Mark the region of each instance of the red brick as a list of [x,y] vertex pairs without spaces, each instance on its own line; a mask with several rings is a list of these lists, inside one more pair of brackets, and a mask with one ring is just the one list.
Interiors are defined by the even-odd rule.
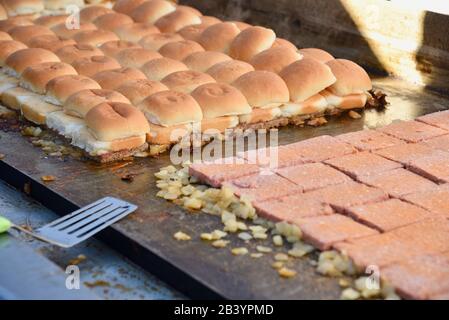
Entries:
[[449,218],[449,185],[445,184],[433,189],[428,191],[414,193],[403,197],[404,200],[424,208],[433,213],[441,215]]
[[351,182],[333,186],[332,186],[305,193],[307,195],[313,199],[329,204],[335,209],[342,212],[351,207],[363,204],[372,203],[382,201],[387,199],[388,195],[380,189],[371,187],[355,182]]
[[409,163],[409,169],[426,178],[438,183],[444,183],[449,182],[449,154],[443,153],[440,154],[413,160]]
[[435,150],[422,144],[402,144],[404,145],[399,145],[374,151],[377,154],[390,160],[399,162],[403,164],[406,164],[412,160],[422,157],[428,156],[434,152]]
[[329,186],[353,181],[348,176],[329,166],[319,163],[310,163],[307,164],[283,168],[276,170],[276,173],[288,179],[297,185],[301,187],[306,191],[309,191]]
[[340,170],[354,178],[356,178],[360,176],[376,174],[386,171],[396,169],[401,167],[401,164],[384,158],[380,156],[373,154],[369,152],[359,152],[359,153],[347,155],[341,157],[335,158],[325,161],[325,163],[334,167]]
[[380,188],[386,192],[392,197],[400,197],[408,194],[430,189],[436,187],[437,185],[431,181],[405,169],[400,168],[391,171],[383,172],[378,174],[365,176],[361,176],[357,179],[361,182],[371,186]]
[[339,214],[329,215],[302,219],[298,224],[303,233],[304,240],[305,240],[320,250],[327,250],[331,248],[334,243],[349,239],[353,239],[373,235],[378,233],[378,231],[365,226],[349,218]]
[[449,258],[438,255],[425,255],[412,257],[408,260],[380,269],[381,277],[394,287],[399,295],[407,299],[428,299],[441,293],[449,292]]
[[417,120],[446,130],[449,130],[449,110],[438,112],[437,112],[425,115],[417,118]]
[[240,196],[243,195],[250,195],[254,201],[261,201],[279,198],[283,196],[295,193],[302,193],[302,188],[288,180],[274,173],[269,174],[255,174],[226,182],[224,184],[231,186],[234,190],[236,195]]
[[374,130],[361,130],[359,131],[351,132],[336,136],[336,138],[342,141],[350,144],[359,150],[364,151],[369,151],[381,149],[405,143],[404,141],[385,134],[381,132]]
[[419,143],[429,147],[430,147],[434,149],[437,149],[442,151],[449,152],[449,134],[448,134],[446,135],[445,135],[426,140],[425,140]]
[[347,214],[356,220],[368,226],[384,232],[423,220],[433,215],[424,209],[397,199],[391,199],[387,201],[354,207],[347,209]]
[[403,140],[409,142],[417,142],[434,137],[446,134],[448,132],[441,129],[421,122],[413,121],[396,121],[384,127],[377,129],[377,130],[392,136]]

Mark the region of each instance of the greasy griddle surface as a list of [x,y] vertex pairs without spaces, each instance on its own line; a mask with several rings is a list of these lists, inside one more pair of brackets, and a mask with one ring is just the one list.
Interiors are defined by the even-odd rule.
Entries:
[[[108,240],[110,244],[144,267],[177,288],[194,297],[207,297],[212,292],[222,297],[236,299],[240,298],[259,299],[267,298],[286,299],[339,299],[340,290],[335,280],[317,275],[308,258],[295,260],[295,269],[299,272],[295,278],[286,280],[280,278],[275,270],[271,268],[272,254],[259,259],[253,259],[248,256],[235,257],[231,255],[230,248],[243,245],[242,241],[231,235],[232,242],[227,249],[216,249],[198,239],[200,233],[222,228],[218,218],[202,214],[189,214],[181,208],[165,200],[155,197],[157,190],[154,175],[160,167],[170,164],[167,155],[156,158],[139,159],[123,166],[124,162],[106,165],[70,159],[47,158],[41,150],[33,146],[17,132],[0,132],[0,153],[6,155],[3,161],[39,184],[42,175],[54,175],[57,181],[45,184],[47,189],[57,193],[79,207],[106,195],[116,196],[139,205],[138,211],[112,227]],[[401,81],[390,79],[374,80],[375,86],[388,94],[391,104],[386,111],[367,110],[361,119],[352,119],[345,115],[331,119],[324,127],[282,128],[279,133],[280,143],[285,144],[324,134],[332,135],[385,125],[396,119],[408,120],[424,114],[441,110],[448,107],[447,100],[440,96],[426,92]],[[180,242],[173,239],[173,234],[181,230],[193,236],[193,241]],[[122,181],[121,176],[127,173],[136,174],[133,183]],[[257,241],[251,241],[249,246],[254,252]],[[5,179],[6,171],[2,170],[0,177]],[[38,198],[44,199],[46,195],[41,193]],[[190,287],[193,282],[201,285]]]

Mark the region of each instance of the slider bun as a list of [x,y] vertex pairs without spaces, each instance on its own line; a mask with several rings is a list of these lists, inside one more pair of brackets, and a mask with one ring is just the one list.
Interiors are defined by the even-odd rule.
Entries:
[[214,51],[205,51],[193,53],[186,57],[183,62],[189,69],[200,72],[206,72],[209,68],[218,63],[233,60],[229,56],[223,53]]
[[186,65],[179,61],[168,58],[159,58],[157,59],[153,59],[146,63],[141,67],[141,71],[145,74],[148,79],[155,81],[160,81],[168,75],[175,72],[188,70]]
[[78,7],[83,7],[84,5],[84,0],[44,0],[45,9],[52,10],[58,10],[65,9],[69,5],[74,5]]
[[68,97],[63,107],[65,113],[74,116],[81,118],[84,118],[88,111],[97,105],[103,103],[107,102],[130,103],[130,101],[124,96],[122,94],[112,90],[96,89],[87,89],[75,93]]
[[176,6],[172,3],[164,0],[151,0],[141,4],[132,11],[130,15],[133,20],[137,22],[140,22],[153,24],[160,18],[176,10]]
[[372,89],[372,85],[371,80],[369,76],[364,69],[357,64],[349,60],[343,59],[334,59],[326,63],[330,68],[335,77],[336,77],[337,81],[330,86],[327,90],[336,95],[341,96],[345,96],[351,94],[361,94]]
[[281,38],[276,38],[272,46],[272,48],[281,47],[287,48],[291,49],[295,51],[298,51],[298,48],[291,42],[285,39]]
[[88,23],[92,22],[97,18],[105,14],[111,13],[115,12],[113,10],[101,5],[92,5],[90,6],[84,7],[80,12],[80,22],[84,23]]
[[211,16],[202,16],[200,17],[201,21],[201,24],[208,26],[214,25],[215,24],[220,23],[223,21],[215,17]]
[[116,0],[113,6],[113,10],[117,12],[129,15],[136,8],[143,3],[149,1],[147,0]]
[[159,29],[153,25],[148,24],[144,23],[130,23],[132,24],[127,24],[117,27],[114,31],[118,37],[122,40],[126,40],[137,43],[144,37],[150,34],[160,33]]
[[76,60],[81,58],[94,56],[103,55],[103,52],[97,47],[85,44],[74,44],[76,45],[71,45],[63,47],[56,51],[56,55],[64,62],[71,64]]
[[206,71],[207,73],[213,77],[217,82],[220,82],[230,84],[242,75],[255,70],[253,66],[248,63],[242,61],[236,60],[229,60],[231,61],[226,61],[216,64]]
[[24,88],[40,94],[45,94],[46,90],[46,86],[49,81],[57,77],[67,75],[76,75],[77,71],[70,65],[66,63],[60,62],[49,62],[47,63],[43,63],[26,68],[23,72],[21,76],[20,85]]
[[151,60],[162,58],[162,56],[157,52],[138,47],[140,48],[135,48],[125,49],[120,52],[116,55],[117,61],[124,67],[129,67],[136,68],[140,69],[143,65]]
[[26,49],[27,47],[26,45],[20,42],[12,40],[3,40],[1,41],[0,42],[0,66],[4,66],[5,62],[6,59],[13,53],[20,50]]
[[209,25],[202,23],[200,24],[186,26],[179,30],[178,33],[180,35],[186,40],[189,40],[198,42],[200,37],[200,36],[205,29],[209,27]]
[[46,86],[46,93],[45,100],[50,103],[63,106],[68,97],[77,92],[88,89],[101,89],[100,85],[96,82],[90,78],[80,75],[63,75],[55,78],[49,81]]
[[165,57],[180,61],[184,59],[191,54],[195,52],[201,52],[205,50],[196,42],[188,40],[183,40],[181,41],[171,42],[164,45],[158,50],[161,55]]
[[211,51],[217,51],[227,53],[229,52],[229,48],[231,43],[240,32],[240,30],[237,25],[231,22],[224,22],[215,24],[205,29],[201,34],[198,41],[206,50]]
[[17,26],[33,25],[33,23],[31,19],[27,17],[23,17],[17,16],[19,17],[11,17],[6,20],[1,20],[0,23],[0,31],[7,32],[13,28]]
[[255,70],[261,70],[270,71],[275,73],[279,73],[283,68],[296,61],[302,58],[300,54],[290,48],[281,46],[268,49],[261,52],[256,55],[250,60],[250,64],[254,66]]
[[110,41],[119,40],[119,39],[113,32],[105,30],[99,30],[101,29],[97,30],[90,30],[82,31],[74,35],[73,39],[78,43],[81,44],[86,44],[94,46],[99,46],[104,43]]
[[252,27],[252,25],[241,21],[228,21],[233,23],[242,31],[250,27]]
[[35,65],[46,62],[60,62],[60,59],[51,51],[39,48],[30,48],[17,51],[11,54],[5,61],[5,66],[9,69],[10,75],[19,76],[27,67]]
[[280,76],[283,78],[289,89],[291,102],[302,102],[333,84],[336,80],[330,68],[325,64],[313,59],[305,57],[301,60],[295,62],[286,67],[280,72]]
[[136,106],[142,102],[145,98],[155,93],[168,90],[166,86],[160,82],[150,80],[146,79],[140,79],[136,80],[131,80],[126,82],[115,90],[122,94],[130,100],[131,104]]
[[111,31],[112,31],[116,28],[122,25],[129,24],[135,22],[129,16],[121,13],[106,13],[106,14],[99,16],[92,22],[100,29]]
[[85,119],[87,126],[92,134],[97,140],[104,141],[111,141],[136,136],[144,135],[150,131],[150,127],[148,122],[142,112],[133,106],[123,103],[109,103],[102,103],[94,107],[86,114]]
[[200,17],[189,11],[185,10],[177,10],[173,12],[163,16],[156,21],[155,26],[159,28],[160,31],[165,33],[176,32],[188,25],[198,24],[202,23]]
[[80,75],[85,75],[83,76],[91,77],[98,73],[102,71],[118,69],[122,67],[121,66],[118,61],[111,57],[105,56],[90,56],[88,57],[84,57],[76,60],[72,62],[72,65]]
[[9,17],[20,16],[34,14],[38,13],[44,10],[44,2],[41,0],[2,0],[1,4],[2,4],[7,13]]
[[203,118],[208,119],[226,116],[245,114],[249,114],[252,110],[243,94],[236,88],[230,85],[222,83],[209,83],[200,86],[194,90],[191,94],[200,106],[203,114]]
[[34,37],[42,35],[54,35],[54,33],[48,28],[43,26],[37,25],[31,25],[27,26],[17,26],[9,30],[8,32],[13,39],[24,43],[27,44],[29,40],[30,40]]
[[196,15],[200,17],[202,16],[202,13],[197,9],[193,7],[186,5],[178,5],[177,7],[176,5],[176,10],[186,11]]
[[267,49],[271,48],[276,38],[276,36],[273,30],[258,26],[255,26],[244,29],[240,34],[235,37],[230,46],[230,56],[236,59],[248,62],[253,56]]
[[61,23],[65,23],[67,19],[70,16],[66,15],[46,15],[38,18],[34,20],[34,24],[44,26],[48,28],[50,28],[57,25]]
[[40,48],[55,52],[61,48],[69,45],[73,45],[77,43],[72,39],[65,40],[61,40],[55,35],[41,35],[43,36],[34,37],[28,42],[28,46],[31,48]]
[[314,59],[323,63],[325,63],[329,61],[334,59],[334,57],[329,53],[321,49],[315,48],[302,48],[304,49],[299,49],[299,53],[303,55],[305,57]]
[[0,20],[4,20],[8,19],[8,16],[6,10],[0,2]]
[[141,79],[146,79],[145,74],[141,71],[135,68],[123,67],[119,69],[103,71],[98,73],[93,76],[93,79],[99,83],[102,89],[114,90],[123,84],[127,81]]
[[215,82],[215,80],[208,74],[191,70],[184,71],[173,72],[160,81],[170,89],[170,90],[177,91],[185,93],[190,93],[198,87],[203,84]]
[[0,41],[9,40],[13,40],[9,34],[5,32],[1,31],[0,32]]
[[163,126],[170,126],[201,121],[203,116],[201,108],[192,96],[184,93],[169,90],[156,93],[146,98],[137,106],[145,115],[148,120],[152,123]]
[[241,91],[246,98],[251,107],[268,108],[274,106],[278,106],[289,101],[289,92],[287,86],[280,76],[272,72],[266,71],[252,71],[243,75],[233,82],[232,85]]
[[110,41],[103,43],[100,47],[100,48],[106,56],[114,57],[120,52],[125,49],[141,47],[137,44],[129,41],[123,40],[113,40],[115,41]]
[[68,28],[67,27],[65,22],[64,22],[52,27],[51,30],[58,36],[62,39],[71,39],[78,33],[84,31],[92,30],[96,30],[97,28],[94,24],[89,22],[81,23],[79,24],[79,28],[70,29]]
[[183,39],[179,34],[173,33],[157,33],[155,34],[150,34],[142,38],[139,42],[140,45],[146,49],[157,51],[164,45],[171,42],[184,40]]

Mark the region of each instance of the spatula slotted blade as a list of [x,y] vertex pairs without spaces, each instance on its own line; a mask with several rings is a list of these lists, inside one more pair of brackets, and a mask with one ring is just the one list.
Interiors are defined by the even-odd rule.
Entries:
[[54,221],[36,230],[36,233],[41,237],[62,247],[71,247],[83,241],[109,226],[137,209],[137,206],[125,201],[111,197],[105,197],[72,213]]

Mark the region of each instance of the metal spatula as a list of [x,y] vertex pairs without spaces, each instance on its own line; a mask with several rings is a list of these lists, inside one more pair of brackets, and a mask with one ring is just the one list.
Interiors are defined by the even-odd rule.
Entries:
[[125,201],[111,197],[105,197],[72,213],[54,221],[38,229],[33,233],[19,226],[10,223],[10,227],[32,236],[40,240],[65,248],[71,247],[85,240],[136,210],[137,206]]

